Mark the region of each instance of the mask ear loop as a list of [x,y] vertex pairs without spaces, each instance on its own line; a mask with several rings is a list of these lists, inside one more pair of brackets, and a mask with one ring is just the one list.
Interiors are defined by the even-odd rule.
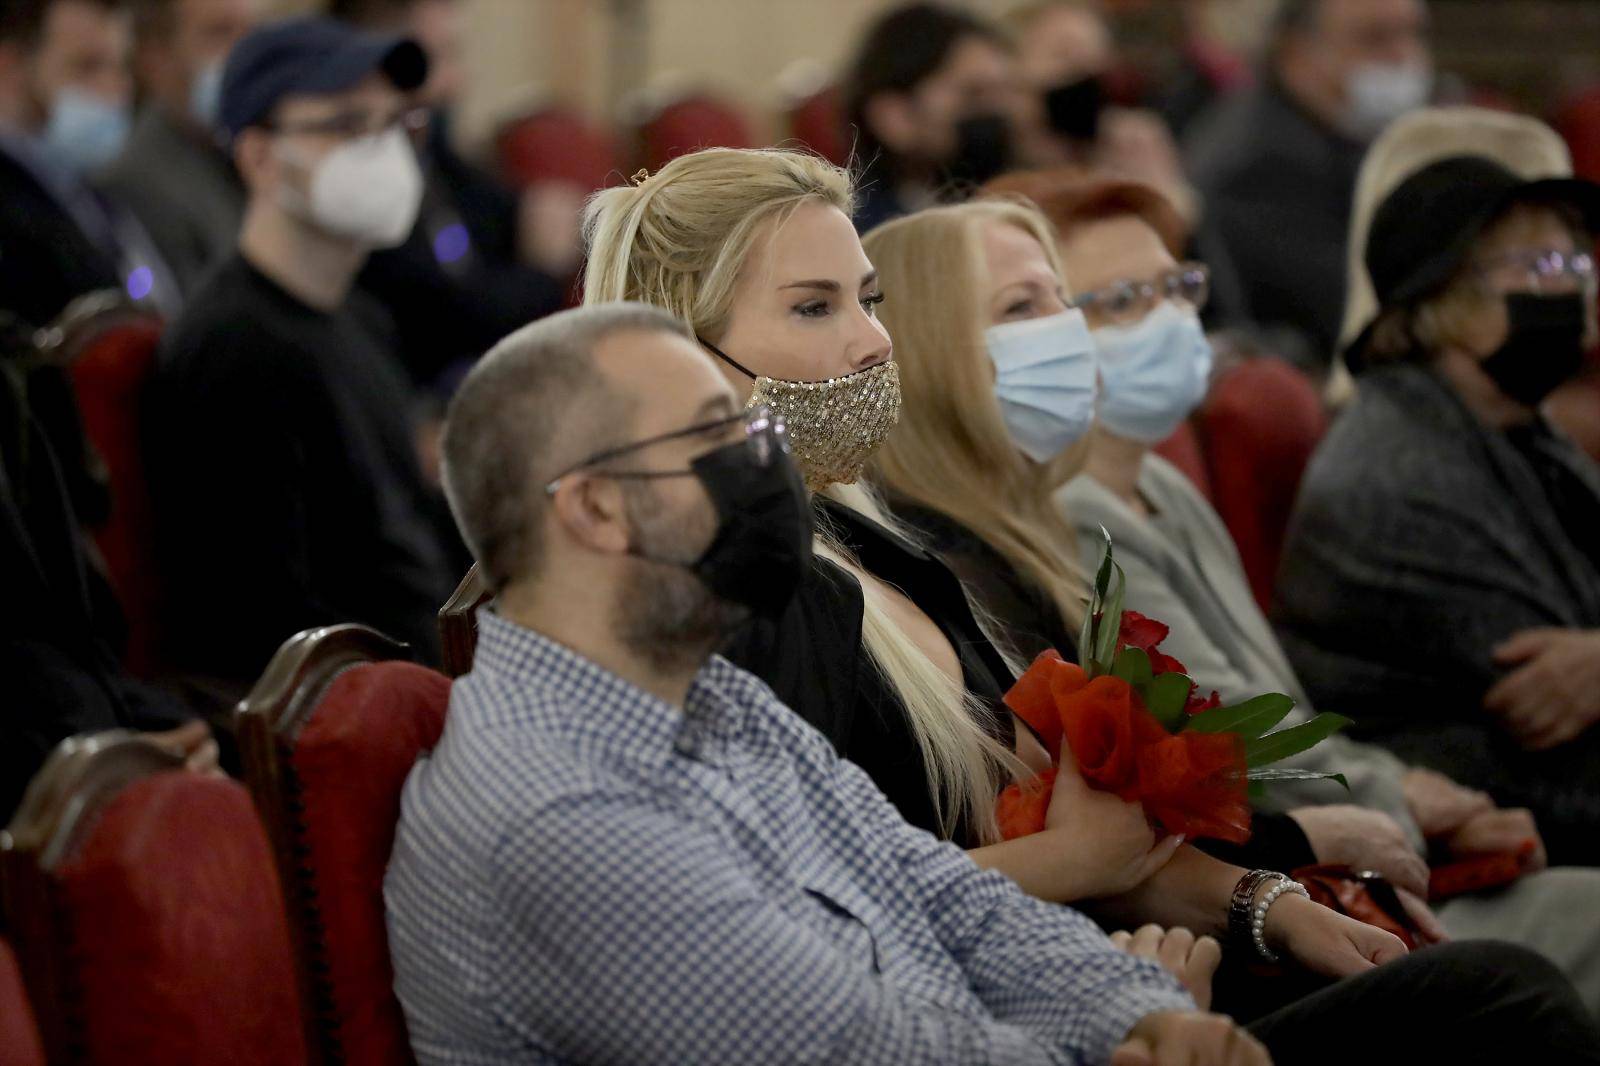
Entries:
[[696,337],[699,343],[729,365],[752,380],[757,379],[757,375],[730,357],[718,348],[702,338]]

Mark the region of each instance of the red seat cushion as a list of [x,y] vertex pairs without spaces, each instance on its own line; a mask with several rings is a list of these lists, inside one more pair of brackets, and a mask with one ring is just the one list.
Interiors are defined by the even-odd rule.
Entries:
[[564,182],[590,192],[622,180],[619,154],[613,137],[604,129],[591,123],[575,112],[562,108],[551,107],[541,109],[504,125],[496,137],[496,149],[501,166],[507,176],[520,187],[547,182]]
[[1328,417],[1316,387],[1306,375],[1280,359],[1265,357],[1245,361],[1224,372],[1214,385],[1199,417],[1214,504],[1237,544],[1252,590],[1264,610],[1270,606],[1287,526],[1305,467],[1328,426]]
[[668,105],[644,125],[641,132],[645,164],[652,171],[678,156],[706,147],[750,148],[755,146],[754,136],[746,120],[737,109],[710,97],[692,96]]
[[314,886],[331,998],[332,1020],[351,1066],[408,1063],[412,1060],[404,1019],[392,989],[393,974],[388,951],[382,885],[398,821],[401,786],[417,758],[436,744],[444,725],[450,682],[443,675],[408,662],[361,663],[337,676],[296,739],[292,761],[299,783],[304,815],[305,868]]
[[84,1061],[129,1066],[296,1066],[305,1062],[304,1035],[288,928],[271,850],[248,793],[234,781],[174,771],[136,780],[106,805],[78,850],[59,867],[60,895],[87,1024],[73,1038],[84,1043]]
[[46,1062],[35,1019],[28,1000],[14,954],[6,943],[0,940],[0,1066],[45,1066]]
[[151,509],[142,457],[140,425],[141,393],[153,370],[162,330],[158,321],[138,319],[113,326],[87,344],[72,366],[71,374],[86,434],[106,464],[112,499],[111,518],[95,535],[106,564],[109,576],[128,621],[129,634],[125,663],[135,673],[148,674],[153,666],[159,591],[155,578]]
[[836,165],[847,165],[850,148],[846,138],[838,88],[829,87],[815,93],[796,104],[790,111],[789,119],[791,135],[804,145]]

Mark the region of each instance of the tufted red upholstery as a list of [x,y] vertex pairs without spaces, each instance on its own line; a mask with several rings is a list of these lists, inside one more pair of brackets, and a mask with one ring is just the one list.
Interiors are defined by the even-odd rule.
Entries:
[[413,1062],[404,1020],[392,990],[393,978],[387,944],[382,885],[398,819],[400,790],[417,757],[436,745],[444,725],[450,682],[443,675],[405,661],[367,662],[348,668],[332,682],[294,739],[290,759],[301,811],[296,828],[303,857],[299,874],[316,906],[311,914],[313,966],[321,1026],[340,1050],[337,1060],[355,1066],[388,1066]]
[[159,321],[151,318],[122,318],[86,342],[70,370],[86,434],[106,463],[113,502],[110,521],[95,534],[112,582],[127,618],[129,631],[125,662],[134,673],[147,674],[153,666],[158,591],[154,576],[151,510],[140,442],[140,408],[142,389],[153,370],[162,331]]
[[507,177],[519,187],[548,182],[564,182],[590,192],[622,180],[620,156],[614,139],[608,131],[590,122],[576,112],[562,107],[544,107],[505,124],[497,135],[495,145],[500,164]]
[[751,148],[755,146],[754,136],[744,116],[733,106],[710,96],[690,95],[665,106],[641,127],[640,134],[644,165],[653,171],[672,159],[703,147]]
[[848,161],[850,146],[846,139],[844,121],[837,87],[829,86],[799,101],[790,109],[788,117],[791,136],[805,146],[837,165],[844,166]]
[[1304,374],[1282,360],[1266,357],[1247,360],[1225,371],[1214,384],[1198,418],[1212,490],[1212,500],[1237,545],[1254,594],[1264,610],[1269,608],[1287,526],[1304,469],[1328,426],[1328,416],[1315,385]]
[[45,1066],[46,1061],[33,1013],[28,1000],[14,954],[4,941],[0,941],[0,1066]]
[[1191,480],[1199,491],[1207,497],[1211,497],[1211,484],[1205,456],[1193,423],[1185,420],[1171,436],[1154,447],[1154,452],[1174,465]]
[[123,1066],[300,1066],[306,1059],[288,930],[269,846],[246,789],[232,781],[172,770],[134,781],[107,802],[77,847],[57,868],[57,909],[72,968],[67,985],[81,1002],[83,1025],[70,1039],[80,1046],[82,1062]]

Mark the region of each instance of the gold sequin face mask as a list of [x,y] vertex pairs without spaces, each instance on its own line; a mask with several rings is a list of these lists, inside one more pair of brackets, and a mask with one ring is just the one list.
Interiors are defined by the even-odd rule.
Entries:
[[817,381],[795,381],[756,375],[704,340],[705,347],[755,382],[748,405],[767,405],[787,422],[792,455],[803,473],[807,488],[814,492],[836,483],[855,483],[866,463],[895,426],[902,400],[897,364],[891,359],[853,374]]

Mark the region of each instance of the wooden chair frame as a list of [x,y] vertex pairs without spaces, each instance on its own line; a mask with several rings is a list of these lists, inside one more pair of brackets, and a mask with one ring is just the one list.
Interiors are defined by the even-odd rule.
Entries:
[[438,613],[438,628],[442,648],[443,672],[453,679],[461,676],[471,670],[477,639],[477,609],[492,600],[493,595],[481,575],[479,565],[474,563],[463,578],[450,598]]
[[255,686],[235,708],[234,715],[246,781],[271,841],[286,903],[304,1014],[309,1063],[324,1066],[344,1061],[345,1054],[334,1016],[332,989],[328,981],[327,948],[313,883],[305,866],[304,813],[300,782],[291,761],[295,739],[337,676],[355,665],[410,658],[408,646],[363,625],[347,624],[303,631],[282,645]]

